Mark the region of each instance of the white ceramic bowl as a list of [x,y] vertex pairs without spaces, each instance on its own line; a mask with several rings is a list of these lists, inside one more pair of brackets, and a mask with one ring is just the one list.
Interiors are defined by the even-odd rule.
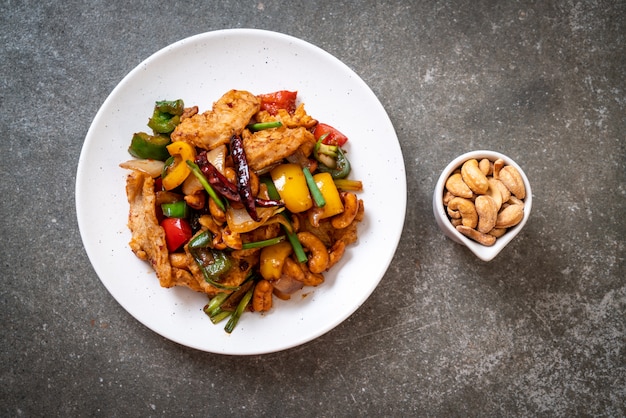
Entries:
[[[485,150],[477,150],[461,155],[448,164],[448,165],[442,172],[436,184],[433,196],[433,211],[437,223],[446,236],[458,243],[464,245],[479,258],[484,261],[489,261],[496,257],[504,248],[522,229],[528,220],[532,206],[532,192],[530,183],[524,171],[517,163],[507,156],[497,152]],[[450,175],[466,161],[470,159],[476,159],[479,161],[484,158],[487,158],[492,161],[500,158],[505,161],[505,165],[510,165],[516,168],[522,176],[526,190],[526,196],[524,200],[524,215],[521,222],[507,231],[502,237],[498,238],[493,246],[485,246],[474,241],[457,231],[448,218],[443,202],[443,197],[446,181]]]

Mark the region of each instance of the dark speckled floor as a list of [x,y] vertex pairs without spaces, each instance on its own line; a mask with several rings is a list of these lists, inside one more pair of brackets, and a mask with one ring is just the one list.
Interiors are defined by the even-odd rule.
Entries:
[[[626,270],[624,265],[626,193],[626,3],[622,1],[536,1],[294,2],[277,0],[164,3],[48,1],[3,2],[0,60],[0,122],[2,247],[0,416],[274,416],[626,416]],[[238,358],[203,353],[163,339],[133,319],[108,293],[92,269],[82,245],[75,214],[74,182],[79,153],[93,116],[116,84],[143,59],[172,42],[201,32],[234,27],[269,29],[295,36],[326,49],[356,71],[380,98],[396,128],[406,164],[409,203],[402,240],[385,278],[367,302],[347,321],[313,342],[275,354]],[[479,262],[468,250],[443,237],[432,217],[431,196],[439,171],[460,152],[484,148],[505,152],[525,168],[534,190],[533,212],[525,230],[492,263]]]

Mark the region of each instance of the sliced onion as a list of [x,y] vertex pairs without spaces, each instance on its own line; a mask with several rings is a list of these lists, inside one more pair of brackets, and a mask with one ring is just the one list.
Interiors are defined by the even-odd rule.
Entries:
[[200,181],[195,175],[191,174],[185,179],[182,185],[182,192],[186,195],[192,195],[199,191],[204,190],[204,188],[200,182]]
[[220,173],[224,174],[225,164],[226,155],[227,151],[226,145],[221,145],[216,148],[211,150],[206,153],[207,161],[211,163]]
[[296,292],[304,287],[303,283],[289,276],[283,275],[277,280],[272,282],[273,288],[273,292],[277,297],[281,299],[286,300],[290,299],[290,295]]
[[161,175],[164,165],[165,165],[163,161],[156,160],[150,159],[136,159],[134,160],[130,160],[119,164],[120,168],[135,170],[143,172],[149,175],[153,178],[157,178]]
[[257,214],[261,220],[257,222],[253,220],[244,208],[233,208],[231,205],[226,212],[226,220],[231,231],[238,233],[244,233],[249,232],[260,227],[260,226],[272,223],[280,222],[280,219],[273,219],[276,218],[282,218],[282,216],[273,216],[285,210],[281,207],[271,207],[265,208],[261,207],[257,207]]

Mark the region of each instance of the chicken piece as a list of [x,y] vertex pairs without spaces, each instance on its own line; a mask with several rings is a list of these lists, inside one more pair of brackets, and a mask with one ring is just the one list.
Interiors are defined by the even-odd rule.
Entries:
[[244,148],[249,165],[252,170],[257,171],[270,166],[293,154],[297,151],[301,152],[306,156],[310,155],[315,145],[315,139],[313,134],[302,126],[294,129],[283,128],[262,130],[254,133],[244,130],[242,135]]
[[228,144],[232,135],[240,135],[250,120],[260,110],[260,100],[254,95],[244,90],[230,90],[214,103],[212,110],[186,118],[179,124],[171,134],[172,142],[183,141],[203,149],[211,150],[223,144]]
[[167,287],[172,287],[172,271],[165,239],[165,232],[158,222],[155,210],[155,202],[154,181],[151,176],[138,171],[133,171],[127,178],[126,191],[128,201],[130,205],[128,225],[132,235],[129,245],[137,257],[150,262],[156,273],[161,285]]

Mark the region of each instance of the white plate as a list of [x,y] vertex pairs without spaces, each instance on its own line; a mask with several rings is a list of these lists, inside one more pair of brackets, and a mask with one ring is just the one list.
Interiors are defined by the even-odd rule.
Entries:
[[[374,94],[361,78],[332,55],[304,41],[282,34],[260,30],[234,29],[205,33],[176,42],[151,56],[129,73],[112,92],[98,112],[87,134],[78,165],[76,187],[76,199],[78,223],[85,248],[94,269],[109,292],[135,318],[160,335],[183,345],[210,352],[235,355],[248,355],[275,352],[305,343],[331,330],[358,309],[380,282],[394,254],[402,232],[406,208],[406,179],[403,159],[397,136],[386,112]],[[365,202],[366,216],[359,228],[359,241],[348,248],[344,257],[326,276],[326,283],[316,288],[306,288],[288,301],[275,300],[274,308],[267,314],[245,313],[231,335],[224,332],[224,323],[213,325],[202,311],[207,297],[184,288],[162,289],[150,266],[136,258],[129,248],[130,233],[127,228],[128,205],[125,193],[126,170],[119,168],[119,163],[130,159],[127,149],[133,132],[150,130],[146,125],[156,100],[182,98],[186,105],[198,105],[201,111],[209,109],[220,96],[231,88],[242,89],[257,94],[281,90],[296,90],[308,113],[318,120],[334,126],[350,138],[347,148],[353,167],[351,178],[363,180],[365,190],[359,195]]]

